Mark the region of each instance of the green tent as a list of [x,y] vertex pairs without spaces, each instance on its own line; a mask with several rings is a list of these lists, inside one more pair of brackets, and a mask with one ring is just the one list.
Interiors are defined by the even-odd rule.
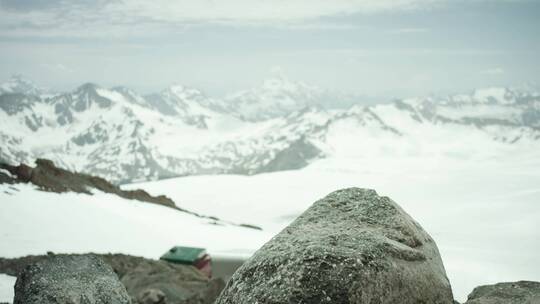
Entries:
[[202,258],[206,255],[206,250],[202,248],[175,246],[159,258],[163,260],[174,263],[193,265]]

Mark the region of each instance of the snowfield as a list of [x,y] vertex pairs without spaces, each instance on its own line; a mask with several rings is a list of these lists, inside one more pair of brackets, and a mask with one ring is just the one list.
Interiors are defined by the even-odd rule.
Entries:
[[199,218],[170,208],[138,201],[124,199],[114,195],[99,192],[92,195],[69,193],[58,194],[40,191],[31,185],[0,185],[0,200],[2,204],[2,212],[0,216],[2,230],[0,246],[0,257],[16,257],[31,254],[44,254],[47,250],[59,253],[110,252],[122,252],[156,259],[173,246],[179,244],[190,246],[204,246],[214,253],[248,255],[266,241],[270,236],[268,232],[228,225],[214,225],[211,220]]
[[540,267],[537,262],[540,245],[540,161],[537,151],[515,149],[489,158],[431,157],[404,157],[332,158],[320,160],[301,170],[261,174],[253,176],[229,175],[195,176],[128,185],[124,188],[144,188],[152,194],[166,194],[175,200],[180,207],[240,223],[249,223],[261,226],[265,229],[260,231],[232,226],[216,226],[205,220],[164,207],[127,200],[109,194],[97,193],[93,196],[81,194],[57,194],[38,191],[30,185],[0,185],[0,201],[2,205],[0,216],[0,256],[13,257],[31,254],[43,254],[47,251],[62,252],[119,252],[156,258],[173,245],[205,246],[214,255],[249,255],[282,229],[316,200],[337,189],[354,186],[372,188],[396,201],[424,227],[437,242],[457,299],[463,302],[475,286],[503,281],[526,280],[540,280]]
[[[0,257],[16,257],[34,254],[44,254],[48,251],[59,253],[85,253],[89,252],[104,253],[124,253],[156,259],[174,245],[181,245],[206,247],[213,256],[229,257],[247,257],[271,237],[270,231],[262,231],[230,225],[214,225],[211,220],[203,219],[166,207],[124,199],[114,195],[98,192],[92,196],[83,194],[70,193],[58,194],[37,190],[34,186],[25,184],[12,185],[0,184]],[[0,273],[0,303],[5,302],[12,303],[14,292],[15,278]]]

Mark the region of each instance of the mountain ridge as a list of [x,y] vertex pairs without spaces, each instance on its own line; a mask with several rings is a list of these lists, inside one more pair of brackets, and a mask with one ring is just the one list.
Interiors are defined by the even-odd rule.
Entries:
[[[354,105],[347,109],[329,109],[311,98],[322,92],[314,87],[314,94],[296,94],[296,85],[289,85],[284,77],[278,81],[266,84],[270,91],[255,89],[242,92],[240,100],[211,98],[199,90],[179,85],[173,85],[155,94],[143,96],[126,87],[104,88],[92,83],[83,84],[73,91],[47,95],[34,95],[32,87],[26,92],[5,92],[0,95],[0,160],[13,164],[33,162],[36,158],[47,158],[68,169],[100,176],[118,183],[152,180],[177,176],[207,174],[252,174],[301,168],[323,158],[334,157],[373,157],[393,151],[398,143],[417,153],[439,153],[464,154],[463,150],[483,153],[481,142],[497,146],[498,150],[518,149],[520,145],[537,146],[540,141],[540,95],[535,92],[518,91],[507,88],[490,88],[453,96],[399,99],[390,103],[371,105]],[[457,139],[470,143],[469,147],[450,144]],[[250,107],[247,113],[243,106],[247,101]],[[245,115],[251,111],[258,115]],[[427,144],[437,142],[433,148]],[[311,86],[301,85],[304,89]]]

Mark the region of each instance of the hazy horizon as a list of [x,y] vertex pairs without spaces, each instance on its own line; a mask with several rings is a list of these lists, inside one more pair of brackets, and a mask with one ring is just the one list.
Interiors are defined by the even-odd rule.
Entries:
[[292,79],[284,75],[279,76],[270,72],[267,77],[258,81],[254,86],[250,87],[239,88],[235,90],[223,91],[217,91],[210,88],[193,85],[189,85],[176,81],[145,89],[120,83],[105,84],[94,81],[83,81],[72,85],[54,86],[44,86],[24,74],[14,73],[6,79],[0,79],[0,85],[17,78],[25,81],[29,81],[38,88],[54,94],[68,93],[76,90],[80,87],[86,84],[93,84],[106,89],[113,89],[117,87],[124,87],[129,89],[144,97],[162,92],[168,88],[178,85],[198,90],[206,96],[212,98],[225,99],[244,92],[262,87],[266,81],[282,77],[289,82],[305,84],[316,89],[320,89],[331,94],[337,95],[342,94],[346,100],[356,99],[355,104],[374,104],[391,102],[397,100],[411,98],[421,98],[425,97],[444,98],[450,96],[466,94],[473,94],[474,91],[488,89],[495,87],[506,88],[520,92],[539,93],[540,85],[536,83],[523,83],[515,85],[510,84],[506,85],[476,87],[467,89],[441,91],[443,90],[430,90],[423,94],[412,95],[370,95],[359,93],[355,93],[351,91],[339,90],[335,88],[315,86],[311,83],[307,83],[299,79]]
[[198,88],[213,96],[257,86],[278,67],[291,80],[300,81],[323,88],[378,98],[386,98],[467,92],[478,87],[536,85],[540,82],[540,64],[536,57],[540,50],[540,22],[537,17],[540,7],[538,1],[443,1],[415,0],[389,1],[312,1],[296,0],[285,3],[252,3],[240,0],[225,2],[185,0],[173,3],[165,1],[78,1],[0,0],[0,79],[7,79],[13,73],[21,74],[38,84],[58,90],[68,90],[86,82],[94,82],[106,87],[124,85],[143,93],[154,92],[174,83]]

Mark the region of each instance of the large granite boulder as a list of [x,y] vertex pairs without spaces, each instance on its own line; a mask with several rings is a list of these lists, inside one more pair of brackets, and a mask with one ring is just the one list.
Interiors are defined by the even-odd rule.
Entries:
[[311,303],[396,304],[453,304],[453,298],[450,286],[435,242],[424,230],[391,199],[379,196],[374,190],[353,188],[336,191],[316,202],[296,220],[266,244],[234,274],[215,304]]
[[16,282],[14,304],[127,304],[131,302],[126,290],[110,266],[105,263],[99,257],[92,255],[65,255],[61,256],[53,256],[33,264],[28,265],[19,275]]
[[476,287],[468,297],[466,304],[536,304],[540,303],[540,282],[526,281],[521,281],[517,282],[498,283],[493,285],[488,285]]

